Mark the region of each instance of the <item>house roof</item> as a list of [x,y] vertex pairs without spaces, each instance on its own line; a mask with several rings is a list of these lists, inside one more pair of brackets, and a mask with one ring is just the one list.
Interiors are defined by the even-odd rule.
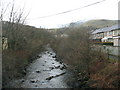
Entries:
[[96,29],[92,34],[100,33],[108,31],[117,30],[115,29],[120,29],[120,24],[118,25],[119,24],[115,25],[114,25],[110,27],[100,28],[102,29]]

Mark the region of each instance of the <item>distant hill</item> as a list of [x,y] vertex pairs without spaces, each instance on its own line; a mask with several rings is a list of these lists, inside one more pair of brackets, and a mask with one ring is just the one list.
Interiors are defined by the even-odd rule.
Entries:
[[88,27],[90,27],[94,29],[103,28],[104,27],[108,27],[113,25],[118,24],[118,20],[107,20],[103,19],[100,19],[96,20],[90,20],[86,22],[79,26]]
[[95,30],[101,28],[112,26],[118,24],[118,20],[112,20],[100,19],[95,19],[97,20],[82,21],[73,22],[71,23],[66,25],[66,27],[64,27],[57,29],[58,33],[66,33],[70,31],[71,30],[79,29],[82,28],[86,28],[86,26],[88,30]]
[[97,19],[95,20],[91,20],[84,22],[77,22],[71,23],[70,22],[69,27],[74,27],[72,28],[76,27],[74,28],[86,27],[90,27],[92,29],[97,29],[110,26],[117,24],[118,24],[118,20],[111,20],[101,19]]

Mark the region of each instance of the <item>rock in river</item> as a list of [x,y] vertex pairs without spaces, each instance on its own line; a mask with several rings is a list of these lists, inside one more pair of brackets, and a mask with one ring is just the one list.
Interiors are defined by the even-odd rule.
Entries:
[[57,58],[56,54],[55,56],[52,56],[52,58]]
[[55,77],[53,76],[46,78],[46,80],[50,80]]
[[50,55],[53,55],[51,52]]
[[60,67],[60,65],[56,66],[55,65],[55,69],[61,68]]
[[36,83],[38,81],[35,79],[31,79],[30,82],[32,83]]
[[36,70],[36,73],[41,73],[41,71],[40,70]]

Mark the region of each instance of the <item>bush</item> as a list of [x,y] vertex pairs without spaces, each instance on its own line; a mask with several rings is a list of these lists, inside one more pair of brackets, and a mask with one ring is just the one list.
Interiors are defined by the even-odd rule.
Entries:
[[[24,75],[25,75],[25,70],[26,66],[36,58],[36,54],[37,55],[44,50],[44,46],[50,42],[50,38],[51,38],[53,37],[49,34],[50,33],[42,29],[38,29],[33,27],[23,25],[23,28],[21,28],[22,36],[20,32],[19,34],[21,35],[19,35],[15,38],[8,39],[9,43],[7,44],[11,44],[10,45],[7,50],[4,50],[2,55],[3,55],[3,84],[3,88],[6,84],[6,83],[15,78],[19,78]],[[11,33],[7,33],[9,34],[9,37],[13,37]],[[13,40],[14,42],[14,43],[12,42]]]
[[[101,50],[94,50],[96,49],[92,48],[93,44],[90,40],[89,38],[90,36],[89,29],[85,28],[72,28],[67,30],[68,37],[58,37],[54,38],[53,42],[51,43],[51,47],[54,49],[57,54],[59,58],[60,59],[70,66],[69,69],[75,73],[73,74],[76,74],[74,78],[77,78],[77,80],[81,80],[81,75],[78,74],[85,74],[82,77],[82,78],[87,77],[88,82],[87,84],[91,87],[105,88],[105,87],[109,88],[114,87],[112,88],[118,87],[117,78],[120,77],[116,74],[113,74],[117,72],[117,67],[111,63],[108,59],[107,54],[100,51]],[[114,86],[112,84],[113,82]],[[99,43],[102,44],[104,43]],[[105,44],[107,44],[106,42]],[[111,44],[110,42],[109,44]],[[115,79],[114,77],[115,75]],[[79,81],[75,81],[77,82]],[[114,71],[116,72],[113,72]]]
[[80,73],[80,71],[84,71],[88,72],[88,68],[90,60],[91,60],[90,55],[90,45],[89,34],[90,34],[88,30],[86,29],[88,28],[77,29],[73,29],[75,28],[71,29],[67,34],[68,34],[68,37],[59,37],[55,38],[53,45],[52,43],[51,46],[56,52],[57,54],[60,58],[63,58],[63,61],[68,64],[72,65],[72,66],[77,68]]

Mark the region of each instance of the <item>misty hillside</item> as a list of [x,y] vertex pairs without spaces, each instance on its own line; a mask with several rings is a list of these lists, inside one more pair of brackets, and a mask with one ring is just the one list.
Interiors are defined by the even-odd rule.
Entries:
[[70,23],[67,27],[65,27],[58,29],[58,33],[63,33],[61,34],[65,33],[70,32],[68,31],[75,29],[73,30],[78,29],[82,29],[83,28],[89,30],[96,30],[97,29],[106,27],[111,26],[117,24],[118,24],[118,20],[109,20],[101,19],[97,19],[95,20],[91,20],[84,22],[86,21],[79,21]]
[[96,29],[105,27],[110,26],[117,24],[118,24],[118,20],[108,20],[102,19],[98,19],[96,20],[90,20],[85,22],[77,23],[79,22],[74,23],[70,23],[69,27],[74,27],[78,28],[83,27],[91,27],[92,29]]
[[94,29],[103,28],[104,27],[111,26],[117,24],[118,24],[118,20],[107,20],[103,19],[99,19],[97,20],[91,20],[86,22],[81,25],[81,26],[88,27],[88,26],[93,28]]

